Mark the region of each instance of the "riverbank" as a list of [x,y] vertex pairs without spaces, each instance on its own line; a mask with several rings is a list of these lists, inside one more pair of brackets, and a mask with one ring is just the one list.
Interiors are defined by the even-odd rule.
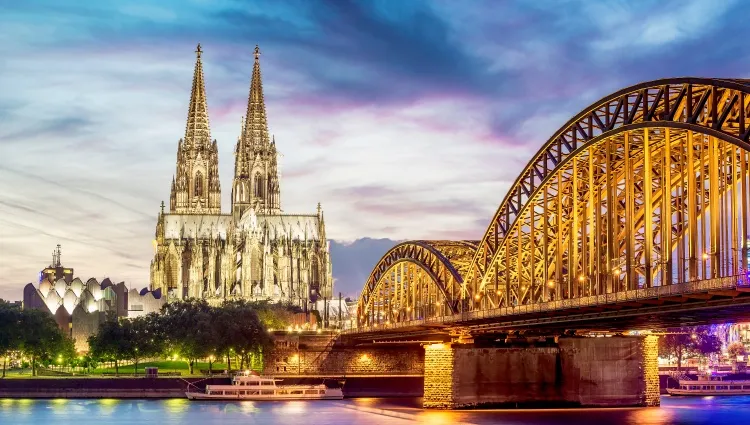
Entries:
[[[127,399],[149,399],[184,398],[188,387],[203,390],[207,384],[230,384],[230,378],[174,378],[170,377],[146,378],[121,377],[117,378],[97,378],[62,377],[54,378],[0,379],[0,398],[60,398],[65,399],[82,398],[99,399],[104,398]],[[347,377],[344,381],[343,391],[345,397],[420,397],[422,393],[423,377]],[[284,378],[283,384],[317,384],[324,380],[324,377],[307,377],[303,378]],[[329,385],[340,385],[339,379],[326,379]]]
[[227,378],[91,378],[66,377],[62,378],[37,378],[0,380],[0,398],[116,398],[120,399],[167,398],[184,397],[188,386],[193,386],[203,389],[208,384],[226,384],[231,381]]

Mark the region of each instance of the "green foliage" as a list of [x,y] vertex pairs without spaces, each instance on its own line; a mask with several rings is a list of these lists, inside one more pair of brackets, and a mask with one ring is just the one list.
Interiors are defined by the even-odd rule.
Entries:
[[[232,351],[241,358],[240,369],[250,364],[250,359],[259,356],[272,345],[272,340],[256,308],[257,304],[244,301],[230,301],[222,304],[220,308],[215,309],[215,322],[219,324],[218,333],[219,337],[215,352],[225,355]],[[275,306],[263,311],[273,311]],[[277,306],[273,304],[268,305]]]
[[128,357],[131,344],[126,338],[125,329],[120,322],[115,316],[110,316],[104,321],[100,323],[97,333],[88,338],[89,352],[92,357],[97,360],[114,361],[116,372],[119,373],[119,361],[129,358]]
[[19,322],[20,336],[18,348],[31,358],[32,374],[36,375],[36,363],[39,361],[46,364],[50,364],[59,355],[69,356],[73,342],[64,335],[57,325],[51,314],[45,311],[37,310],[21,310]]
[[3,360],[3,366],[2,377],[5,377],[6,371],[6,357],[9,352],[18,349],[21,341],[20,326],[20,312],[4,301],[0,299],[0,356]]
[[294,315],[303,312],[301,308],[292,304],[279,302],[277,303],[272,303],[266,300],[260,301],[246,302],[246,306],[256,311],[259,319],[266,328],[275,329],[284,329],[293,323]]

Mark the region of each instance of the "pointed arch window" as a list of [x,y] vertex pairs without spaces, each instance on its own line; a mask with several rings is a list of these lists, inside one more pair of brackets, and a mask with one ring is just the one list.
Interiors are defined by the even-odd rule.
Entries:
[[254,196],[259,198],[263,198],[264,194],[264,179],[260,172],[255,173],[255,185]]
[[197,197],[201,197],[203,196],[204,188],[204,181],[202,173],[199,170],[195,175],[195,181],[194,196]]

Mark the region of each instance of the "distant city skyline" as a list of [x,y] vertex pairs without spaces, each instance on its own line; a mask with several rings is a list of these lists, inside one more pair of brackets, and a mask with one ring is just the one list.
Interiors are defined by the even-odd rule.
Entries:
[[[302,213],[321,201],[329,239],[348,242],[367,237],[392,239],[479,239],[517,174],[558,127],[595,100],[628,85],[664,77],[695,76],[750,78],[750,32],[745,21],[750,5],[739,1],[554,2],[430,1],[391,2],[299,1],[150,2],[142,1],[88,3],[30,0],[3,4],[0,19],[0,159],[0,298],[18,300],[24,284],[36,279],[58,242],[63,245],[63,262],[83,278],[108,276],[136,288],[147,286],[155,221],[161,201],[168,201],[178,139],[183,138],[197,42],[202,45],[212,137],[218,140],[224,212],[228,211],[234,146],[246,104],[255,44],[261,46],[269,127],[280,152],[281,206],[288,213]],[[346,282],[344,294],[356,292],[362,283]]]

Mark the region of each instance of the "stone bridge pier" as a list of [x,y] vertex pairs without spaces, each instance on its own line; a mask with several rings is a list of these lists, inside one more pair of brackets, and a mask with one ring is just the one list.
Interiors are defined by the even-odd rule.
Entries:
[[519,348],[489,347],[485,348],[472,344],[433,344],[425,346],[424,369],[424,391],[423,404],[425,408],[445,408],[449,409],[509,404],[540,406],[561,405],[588,407],[659,406],[658,348],[656,336],[613,336],[609,337],[560,337],[545,346],[531,346]]

